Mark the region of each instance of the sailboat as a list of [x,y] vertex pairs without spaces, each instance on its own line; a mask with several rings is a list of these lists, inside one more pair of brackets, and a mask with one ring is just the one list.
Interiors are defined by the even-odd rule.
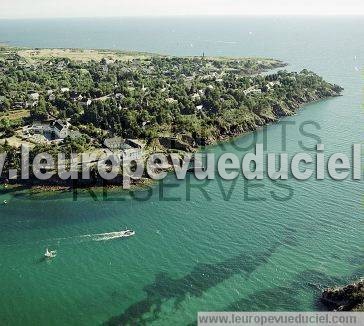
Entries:
[[48,259],[56,257],[56,251],[49,251],[47,247],[45,254],[44,255],[45,258],[50,258]]

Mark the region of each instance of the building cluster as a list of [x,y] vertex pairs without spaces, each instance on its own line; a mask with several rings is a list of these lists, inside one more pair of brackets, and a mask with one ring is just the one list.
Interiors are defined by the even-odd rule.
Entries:
[[36,122],[29,126],[22,127],[22,137],[27,139],[31,139],[45,142],[52,142],[54,141],[59,142],[63,141],[66,137],[72,137],[76,138],[80,136],[79,132],[71,130],[71,125],[68,121],[57,120],[45,123]]

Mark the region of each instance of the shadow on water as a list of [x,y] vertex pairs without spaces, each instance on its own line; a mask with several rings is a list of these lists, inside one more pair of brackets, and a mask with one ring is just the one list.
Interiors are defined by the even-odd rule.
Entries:
[[38,264],[39,264],[43,263],[47,261],[47,258],[45,257],[41,257],[37,259],[36,259],[35,263]]
[[[104,325],[146,325],[158,319],[162,309],[162,304],[168,300],[174,300],[174,308],[178,309],[180,303],[189,296],[201,297],[204,292],[233,276],[242,273],[246,278],[262,265],[266,264],[271,256],[276,252],[281,245],[295,245],[295,236],[293,230],[288,230],[284,239],[267,250],[256,253],[241,253],[234,257],[215,264],[198,264],[190,273],[179,279],[170,278],[165,272],[156,275],[154,283],[147,285],[143,290],[148,294],[146,298],[128,307],[121,315],[113,317],[104,323]],[[257,292],[236,301],[221,310],[226,311],[283,311],[302,310],[302,303],[300,299],[300,294],[310,292],[313,298],[311,310],[322,311],[328,310],[320,301],[320,294],[324,288],[347,284],[355,280],[358,275],[353,275],[346,277],[334,277],[315,270],[306,270],[296,276],[294,280],[285,286],[280,286]]]
[[147,297],[144,299],[128,307],[121,315],[113,317],[103,325],[146,325],[158,319],[164,302],[173,299],[175,309],[177,309],[180,303],[188,296],[200,297],[206,291],[224,281],[237,274],[245,274],[247,277],[263,264],[267,263],[269,259],[277,250],[280,245],[279,243],[266,250],[260,252],[248,253],[241,253],[236,256],[215,264],[198,264],[190,273],[179,279],[172,279],[165,273],[156,274],[155,282],[144,287]]
[[44,256],[40,257],[35,260],[35,265],[42,264],[50,264],[54,262],[54,259],[57,257],[49,258],[48,258]]
[[[314,270],[306,270],[305,272],[299,273],[293,281],[285,286],[279,286],[256,292],[231,304],[222,311],[290,311],[294,310],[298,311],[302,310],[302,304],[299,298],[300,292],[311,292],[314,297],[318,298],[323,289],[343,281],[343,279],[330,276]],[[324,310],[319,301],[314,300],[312,304],[317,310]]]
[[289,311],[293,306],[297,306],[299,304],[299,300],[295,297],[297,293],[293,288],[289,287],[276,287],[269,289],[265,290],[256,292],[250,295],[245,298],[238,300],[234,302],[223,310],[226,311],[280,311]]
[[[310,292],[315,299],[312,303],[313,308],[318,311],[324,311],[328,309],[320,302],[320,295],[323,289],[338,284],[345,284],[349,280],[345,278],[333,277],[314,270],[307,270],[295,276],[297,277],[290,283],[285,286],[279,286],[256,292],[251,294],[244,298],[237,300],[221,310],[222,311],[284,311],[300,311],[304,310],[302,306],[303,304],[300,300],[300,296],[301,292]],[[197,321],[194,322],[189,325],[197,325]]]
[[54,262],[54,259],[46,258],[47,257],[43,257],[36,259],[35,263],[36,265],[41,264],[50,264]]

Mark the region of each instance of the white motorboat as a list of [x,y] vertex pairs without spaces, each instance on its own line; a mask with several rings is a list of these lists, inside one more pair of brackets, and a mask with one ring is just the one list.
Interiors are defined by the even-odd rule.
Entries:
[[130,237],[135,235],[135,231],[131,230],[124,230],[126,231],[121,231],[122,238],[123,237]]

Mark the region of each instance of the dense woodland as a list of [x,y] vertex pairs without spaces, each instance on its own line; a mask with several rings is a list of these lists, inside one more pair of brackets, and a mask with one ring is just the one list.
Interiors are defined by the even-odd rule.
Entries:
[[[28,61],[7,48],[2,48],[0,54],[0,136],[5,137],[11,136],[16,128],[37,121],[46,121],[53,118],[68,119],[74,129],[79,130],[84,137],[78,143],[87,144],[91,138],[94,144],[101,146],[103,138],[118,135],[123,137],[144,139],[148,144],[159,137],[176,137],[187,136],[183,139],[194,147],[212,142],[255,129],[269,122],[276,121],[279,117],[293,114],[301,104],[322,98],[338,95],[342,89],[325,81],[315,73],[305,70],[299,73],[283,71],[261,76],[260,72],[270,69],[284,66],[283,62],[265,59],[217,59],[201,57],[187,58],[155,56],[146,59],[122,60],[113,61],[105,59],[100,61],[79,62],[59,58]],[[7,118],[7,113],[23,106],[31,112],[29,117],[12,120]],[[29,103],[29,94],[39,93],[39,100]],[[77,144],[64,142],[69,146],[77,148]]]

